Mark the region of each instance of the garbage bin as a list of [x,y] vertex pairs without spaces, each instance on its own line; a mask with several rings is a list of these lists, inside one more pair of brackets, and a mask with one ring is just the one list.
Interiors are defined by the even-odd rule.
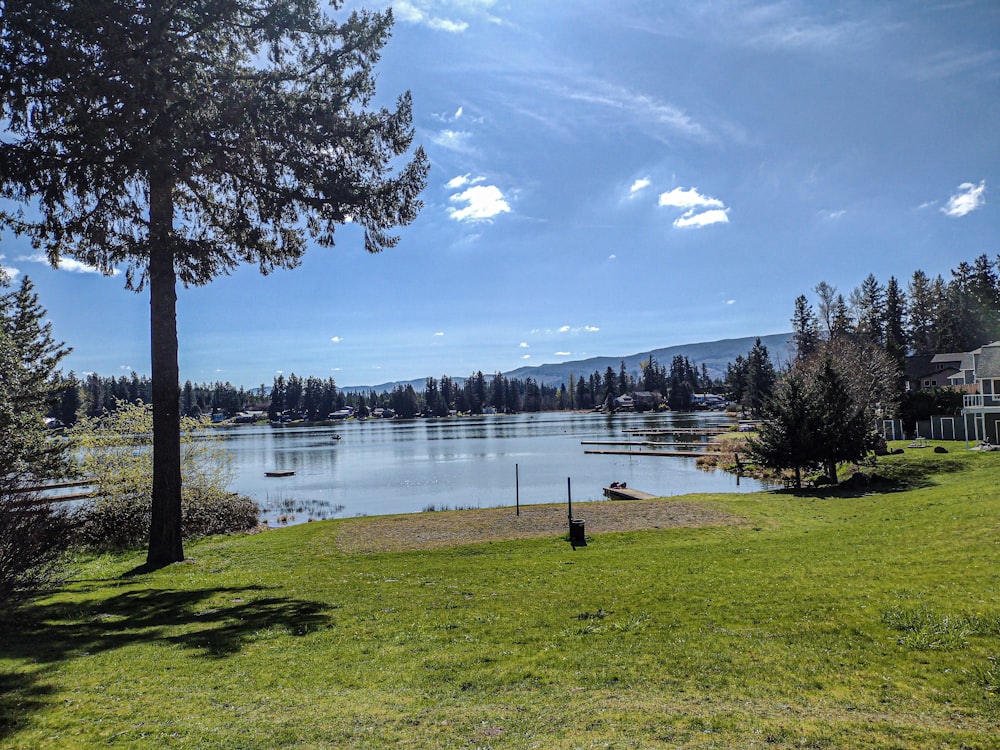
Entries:
[[582,519],[572,519],[570,522],[570,542],[574,547],[579,546],[586,546],[585,527],[585,521]]

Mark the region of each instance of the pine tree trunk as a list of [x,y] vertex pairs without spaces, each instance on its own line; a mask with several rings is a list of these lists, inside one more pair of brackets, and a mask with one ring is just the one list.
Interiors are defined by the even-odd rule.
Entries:
[[172,240],[173,201],[170,179],[154,174],[150,179],[150,244],[149,276],[151,331],[151,357],[154,442],[153,455],[152,510],[147,565],[158,567],[184,560],[181,529],[181,484],[178,343],[176,319],[176,281]]
[[837,461],[834,459],[826,459],[826,473],[831,485],[835,485],[838,484],[837,466]]

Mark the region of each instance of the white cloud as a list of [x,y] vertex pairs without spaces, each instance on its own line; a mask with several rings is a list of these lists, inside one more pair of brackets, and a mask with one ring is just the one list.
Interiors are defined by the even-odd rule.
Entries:
[[466,204],[461,208],[448,208],[450,217],[458,221],[488,221],[499,214],[511,212],[511,208],[500,189],[492,185],[475,185],[450,197],[451,202]]
[[846,215],[847,211],[843,209],[839,210],[825,210],[820,212],[821,217],[826,221],[835,221],[840,219]]
[[445,129],[431,137],[432,142],[439,146],[454,151],[467,153],[472,150],[468,142],[471,137],[471,133],[464,131],[458,131],[449,129]]
[[563,333],[568,332],[572,329],[569,325],[565,325],[561,327],[558,330]]
[[643,190],[651,184],[650,178],[640,178],[635,180],[629,190],[630,196],[631,198]]
[[455,120],[456,120],[462,117],[463,113],[463,107],[460,105],[453,116]]
[[731,305],[735,304],[736,301],[733,299],[728,299],[730,300],[726,300],[725,304],[727,305]]
[[587,325],[589,326],[584,326],[584,331],[587,332],[596,332],[600,331],[600,328],[595,326],[591,326]]
[[[98,268],[81,262],[71,258],[61,258],[57,265],[57,269],[73,273],[92,273],[99,274],[102,272]],[[29,256],[23,256],[18,259],[33,262],[49,265],[48,259],[43,253]],[[111,276],[118,276],[121,272],[117,269],[113,269]]]
[[528,343],[524,342],[521,342],[519,345],[520,348],[529,348],[529,347]]
[[617,259],[617,258],[616,254],[611,254],[609,257],[609,261],[613,261]]
[[4,265],[3,262],[7,256],[0,254],[0,271],[7,275],[9,279],[13,279],[21,272],[17,268]]
[[673,225],[678,228],[699,228],[719,223],[728,223],[728,209],[714,209],[698,213],[692,208],[682,216],[674,221]]
[[728,209],[720,199],[700,193],[696,187],[688,188],[678,187],[659,195],[658,206],[683,209],[684,213],[672,223],[675,228],[699,228],[719,223],[728,223]]
[[531,356],[530,354],[526,354],[521,357],[522,360],[527,360],[531,358]]
[[684,209],[705,208],[724,208],[723,202],[713,197],[700,194],[696,188],[685,189],[679,187],[661,194],[659,198],[659,205]]
[[485,178],[481,176],[473,178],[467,172],[466,174],[457,176],[453,178],[446,183],[446,187],[450,189],[457,189],[466,185],[473,184],[477,184],[485,181]]
[[469,23],[462,21],[454,21],[450,19],[440,18],[430,18],[427,24],[430,28],[451,33],[461,33],[468,29]]
[[410,23],[426,25],[430,28],[451,33],[462,33],[469,27],[467,22],[432,16],[422,8],[407,0],[397,0],[393,4],[393,12],[399,20]]
[[554,352],[554,356],[570,356],[572,352],[564,351],[556,351],[558,352]]
[[341,337],[337,336],[335,336],[330,339],[332,343],[339,343],[342,341]]
[[436,337],[442,337],[445,335],[444,332],[440,331],[439,332],[435,332],[434,335]]
[[981,180],[978,186],[967,182],[958,186],[959,192],[951,196],[941,211],[951,217],[961,217],[985,205],[985,193],[986,187],[985,180]]

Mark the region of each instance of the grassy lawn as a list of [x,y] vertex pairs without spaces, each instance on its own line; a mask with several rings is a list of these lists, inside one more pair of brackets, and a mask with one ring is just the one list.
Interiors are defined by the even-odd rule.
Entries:
[[[845,496],[784,492],[683,498],[736,519],[730,524],[603,533],[588,521],[588,546],[574,551],[562,537],[488,539],[470,545],[388,552],[350,543],[385,521],[363,518],[327,521],[242,537],[216,538],[188,545],[189,562],[134,575],[142,554],[86,559],[65,591],[38,601],[0,633],[0,746],[7,748],[302,748],[377,747],[1000,748],[1000,453],[971,453],[950,442],[948,456],[924,450],[880,460],[878,472],[908,477],[916,485],[905,491]],[[421,514],[445,526],[508,510]],[[592,506],[578,504],[577,515],[586,519]]]

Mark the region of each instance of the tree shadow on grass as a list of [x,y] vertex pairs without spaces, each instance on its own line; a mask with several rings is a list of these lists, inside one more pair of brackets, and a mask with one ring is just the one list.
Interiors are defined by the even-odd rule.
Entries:
[[237,653],[262,632],[302,636],[329,627],[326,604],[269,595],[266,586],[205,588],[188,590],[158,589],[131,590],[108,596],[37,603],[21,608],[15,621],[0,623],[1,656],[21,662],[21,667],[0,669],[0,740],[21,729],[32,712],[42,709],[54,688],[45,683],[47,672],[59,663],[136,644],[156,641],[180,646],[203,658],[223,658]]

